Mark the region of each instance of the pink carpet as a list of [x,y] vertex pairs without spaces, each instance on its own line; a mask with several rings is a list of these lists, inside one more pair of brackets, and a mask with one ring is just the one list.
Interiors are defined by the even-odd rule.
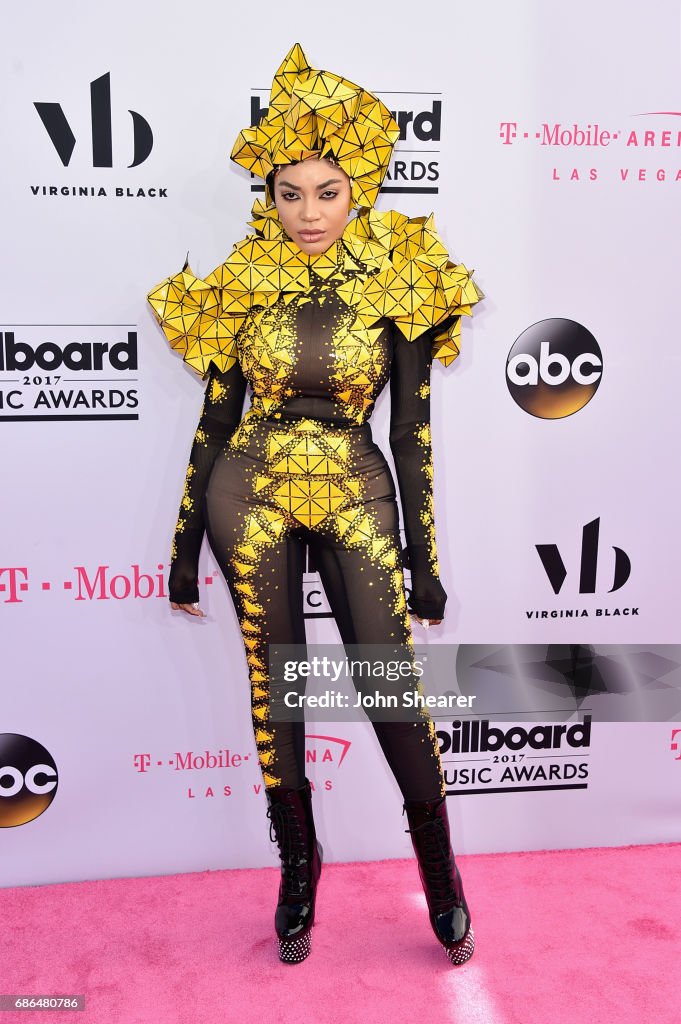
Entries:
[[0,1012],[0,1024],[69,1020],[76,1024],[259,1024],[405,1024],[420,1020],[448,1024],[628,1024],[677,1022],[681,1007],[681,844],[596,850],[471,856],[458,858],[475,924],[477,951],[469,964],[453,969],[430,931],[414,860],[325,866],[321,879],[311,957],[298,966],[278,962],[271,926],[279,873],[273,869],[224,871],[0,890],[2,905],[0,993],[70,993],[86,995],[85,1012]]

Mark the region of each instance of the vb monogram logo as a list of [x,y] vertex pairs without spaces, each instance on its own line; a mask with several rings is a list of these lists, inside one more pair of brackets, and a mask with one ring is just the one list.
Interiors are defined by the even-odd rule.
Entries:
[[[110,72],[90,83],[91,105],[92,142],[93,167],[113,167]],[[60,104],[51,102],[35,102],[34,105],[64,166],[68,166],[76,143],[75,136]],[[153,134],[149,123],[137,112],[129,110],[133,123],[133,160],[129,168],[138,166],[146,160],[153,148]]]
[[[594,594],[596,590],[596,582],[600,517],[583,526],[582,539],[579,592],[583,594]],[[555,595],[560,592],[567,575],[567,571],[558,547],[554,544],[538,544],[536,548]],[[615,554],[614,579],[609,594],[621,588],[629,578],[631,570],[631,563],[627,553],[620,548],[613,546]]]

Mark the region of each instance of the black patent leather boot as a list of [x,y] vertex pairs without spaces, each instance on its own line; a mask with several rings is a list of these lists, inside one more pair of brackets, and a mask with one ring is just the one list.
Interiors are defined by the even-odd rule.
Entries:
[[430,801],[407,801],[404,805],[410,827],[406,831],[410,833],[419,868],[419,873],[426,897],[431,925],[436,936],[443,946],[450,961],[456,965],[463,964],[473,955],[475,940],[461,879],[451,846],[446,801],[446,796]]
[[275,914],[275,928],[278,939],[280,961],[287,963],[298,963],[309,955],[311,947],[311,929],[314,922],[316,889],[321,870],[323,850],[316,836],[312,811],[310,782],[306,779],[301,788],[275,787],[266,790],[268,805],[267,815],[270,819],[270,839],[277,844],[281,861],[281,877],[278,902]]

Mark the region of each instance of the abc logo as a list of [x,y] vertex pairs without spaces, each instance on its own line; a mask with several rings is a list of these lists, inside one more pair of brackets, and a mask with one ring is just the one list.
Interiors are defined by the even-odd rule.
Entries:
[[598,388],[602,374],[602,355],[599,345],[589,331],[577,322],[560,317],[541,321],[531,326],[520,335],[509,353],[506,369],[507,384],[511,395],[518,405],[533,416],[546,419],[564,418],[578,411],[588,403]]
[[31,738],[17,734],[0,734],[0,827],[13,827],[32,821],[45,811],[55,797],[58,784],[58,774],[54,759],[43,746]]

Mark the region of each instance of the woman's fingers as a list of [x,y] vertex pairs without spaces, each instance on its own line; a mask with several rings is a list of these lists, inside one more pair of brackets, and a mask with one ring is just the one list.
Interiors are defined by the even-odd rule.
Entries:
[[426,630],[431,625],[436,625],[440,624],[444,620],[440,619],[425,619],[413,613],[413,618],[422,625]]
[[182,610],[193,616],[205,617],[205,613],[200,608],[198,602],[193,604],[187,603],[178,603],[170,601],[172,610]]

